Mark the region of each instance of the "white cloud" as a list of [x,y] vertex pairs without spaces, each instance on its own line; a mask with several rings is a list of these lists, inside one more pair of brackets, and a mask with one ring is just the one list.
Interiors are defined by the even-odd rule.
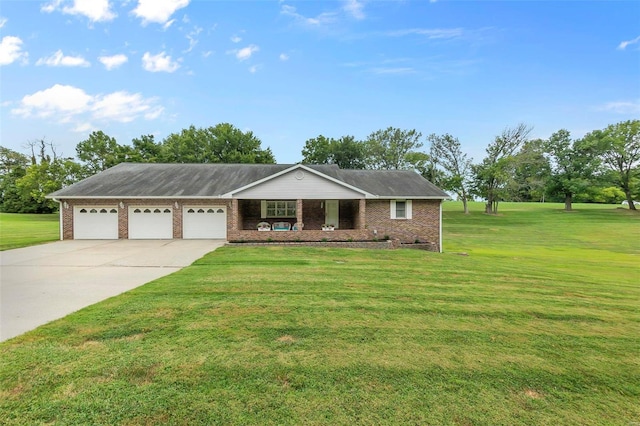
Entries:
[[62,121],[68,121],[71,116],[84,113],[88,110],[93,99],[90,95],[86,94],[83,90],[72,86],[56,84],[50,88],[23,97],[19,108],[12,110],[12,113],[23,117],[50,117],[55,115]]
[[609,102],[605,104],[598,109],[611,112],[618,114],[631,114],[640,115],[640,99],[633,101],[623,101]]
[[386,32],[385,34],[392,37],[400,37],[410,35],[415,35],[424,36],[429,39],[450,39],[462,37],[465,31],[461,28],[439,29],[425,29],[415,28],[413,29],[408,29],[392,31]]
[[162,24],[167,23],[174,12],[189,5],[190,0],[138,0],[138,6],[131,12],[136,16],[142,19],[144,25],[150,22]]
[[122,54],[118,54],[110,56],[100,56],[98,59],[105,67],[108,71],[119,67],[128,61],[127,55]]
[[40,10],[47,13],[51,13],[58,10],[65,14],[86,16],[90,21],[95,22],[109,21],[114,19],[117,15],[111,11],[111,5],[109,0],[73,0],[72,5],[70,6],[63,6],[63,3],[68,4],[68,1],[54,0],[49,3],[42,6]]
[[37,66],[43,65],[55,67],[61,66],[72,67],[89,67],[90,63],[81,56],[65,56],[62,51],[63,50],[59,50],[49,57],[44,57],[39,59],[36,63]]
[[288,5],[282,5],[280,13],[283,15],[292,17],[298,24],[311,27],[316,27],[331,23],[336,21],[337,17],[337,13],[333,12],[325,12],[320,14],[314,18],[309,18],[302,15],[298,13],[296,8],[292,6]]
[[259,68],[259,66],[258,65],[254,65],[249,67],[249,72],[252,73],[252,74],[257,72]]
[[249,59],[255,52],[259,51],[259,47],[253,44],[248,46],[241,49],[236,49],[227,51],[228,54],[234,54],[238,60],[243,61]]
[[43,12],[47,13],[51,13],[58,9],[62,1],[63,0],[52,0],[50,3],[42,5],[40,10]]
[[175,21],[175,19],[174,19],[167,21],[163,26],[163,30],[167,30]]
[[639,36],[634,39],[626,41],[622,41],[618,46],[617,48],[620,50],[622,50],[626,49],[627,46],[638,43],[640,42],[640,36]]
[[6,18],[2,17],[0,17],[0,28],[3,28],[5,24],[6,24],[8,20]]
[[25,118],[35,117],[44,118],[60,123],[74,123],[74,131],[85,131],[93,128],[89,121],[114,122],[126,123],[141,118],[149,120],[158,118],[164,110],[156,98],[145,98],[139,93],[129,93],[125,91],[120,91],[104,95],[90,95],[83,90],[73,86],[57,84],[49,88],[23,97],[18,108],[11,110],[12,114]]
[[196,46],[198,42],[197,35],[201,33],[203,29],[200,27],[195,27],[186,37],[189,41],[189,47],[183,52],[186,53],[192,51],[195,46]]
[[355,19],[358,20],[362,20],[366,17],[363,10],[365,5],[357,0],[346,0],[345,4],[342,8]]
[[72,130],[73,132],[80,133],[88,133],[92,131],[97,130],[91,123],[78,123]]
[[177,70],[180,66],[178,62],[174,62],[171,60],[171,56],[165,54],[165,52],[162,52],[156,55],[152,55],[147,51],[143,56],[142,60],[144,69],[151,72],[167,72],[171,73]]
[[210,50],[208,51],[206,51],[202,53],[202,57],[204,58],[208,58],[210,56],[215,52]]
[[140,116],[150,119],[157,118],[163,110],[162,107],[153,105],[154,99],[144,99],[140,93],[136,93],[132,94],[125,91],[120,91],[96,98],[92,106],[93,117],[99,120],[106,121],[114,121],[124,123],[130,122]]
[[234,35],[230,38],[231,42],[236,43],[240,43],[238,42],[242,41],[242,38],[236,35]]
[[382,75],[401,75],[412,74],[416,72],[414,68],[408,67],[379,67],[375,68],[372,68],[370,71],[375,74]]
[[282,61],[286,61],[290,58],[289,57],[287,54],[283,53],[282,53],[279,55],[279,59]]
[[19,37],[11,36],[5,36],[0,43],[0,65],[7,65],[12,63],[18,60],[22,60],[25,64],[26,63],[28,56],[27,52],[22,51],[22,46],[23,42]]

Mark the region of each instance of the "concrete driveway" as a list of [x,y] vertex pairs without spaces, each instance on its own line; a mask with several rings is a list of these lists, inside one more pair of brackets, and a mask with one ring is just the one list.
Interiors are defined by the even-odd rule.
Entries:
[[64,241],[0,252],[0,341],[6,340],[92,304],[124,292],[188,266],[203,255],[223,245],[225,241],[217,240],[125,240],[101,241],[75,240]]

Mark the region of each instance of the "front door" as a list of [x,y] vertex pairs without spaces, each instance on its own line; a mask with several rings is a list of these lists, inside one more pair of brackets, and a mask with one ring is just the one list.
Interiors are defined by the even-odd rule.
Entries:
[[335,229],[339,229],[339,200],[325,200],[325,223],[329,225],[334,225]]

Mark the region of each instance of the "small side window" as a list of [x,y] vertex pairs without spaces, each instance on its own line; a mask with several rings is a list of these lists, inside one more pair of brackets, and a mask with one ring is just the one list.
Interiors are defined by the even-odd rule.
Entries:
[[412,200],[391,200],[390,205],[390,219],[412,219]]

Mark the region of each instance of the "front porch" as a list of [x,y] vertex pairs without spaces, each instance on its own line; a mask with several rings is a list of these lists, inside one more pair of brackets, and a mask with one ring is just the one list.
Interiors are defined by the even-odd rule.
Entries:
[[[315,199],[277,200],[234,199],[232,203],[231,221],[228,236],[228,241],[346,241],[373,240],[375,235],[365,227],[366,203],[364,199],[322,200]],[[258,230],[259,225],[269,224],[270,230]],[[323,230],[327,225],[333,225],[333,230]]]

